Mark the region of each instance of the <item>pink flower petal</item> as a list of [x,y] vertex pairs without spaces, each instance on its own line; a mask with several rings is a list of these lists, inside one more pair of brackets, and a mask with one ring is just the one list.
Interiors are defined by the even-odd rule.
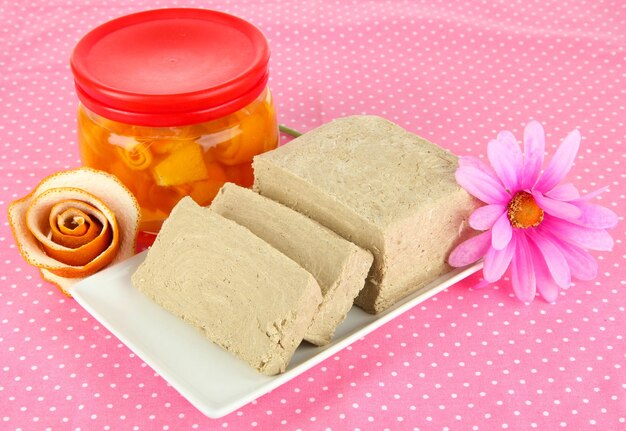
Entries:
[[535,274],[536,286],[542,297],[548,302],[552,303],[556,301],[560,288],[555,282],[545,261],[539,250],[531,240],[528,243],[533,259],[533,267]]
[[485,255],[490,247],[491,241],[491,231],[486,231],[463,242],[456,247],[451,253],[448,259],[449,264],[454,267],[460,267],[468,265],[477,261]]
[[[536,230],[528,232],[528,238],[536,245],[547,265],[550,273],[555,282],[559,287],[566,288],[571,284],[571,275],[569,266],[563,254],[555,244],[545,236],[544,236]],[[536,261],[540,256],[535,256]]]
[[492,179],[495,183],[501,184],[499,179],[496,173],[491,166],[484,162],[480,159],[476,157],[472,156],[463,156],[459,158],[459,168],[473,167],[479,170]]
[[455,175],[458,184],[471,194],[480,200],[488,204],[503,204],[511,198],[506,192],[500,181],[476,167],[467,166],[458,168]]
[[498,134],[497,140],[490,141],[488,145],[488,156],[490,163],[507,190],[513,193],[518,192],[523,163],[523,156],[520,148],[513,134],[508,131],[503,131]]
[[486,288],[485,287],[489,286],[490,283],[488,282],[483,278],[481,278],[480,281],[470,287],[475,290]]
[[606,186],[599,189],[584,195],[579,198],[578,201],[585,201],[593,199],[598,196],[609,190],[609,186]]
[[498,281],[502,276],[508,267],[515,251],[515,241],[512,237],[512,239],[503,250],[497,250],[492,247],[489,248],[485,256],[485,261],[483,269],[483,276],[485,280],[492,283]]
[[568,219],[574,219],[579,218],[582,212],[578,206],[572,204],[547,197],[537,191],[533,191],[532,196],[540,207],[547,213],[559,218]]
[[517,298],[524,302],[530,302],[534,299],[536,290],[536,281],[533,266],[533,259],[524,233],[516,234],[516,250],[511,262],[511,280],[514,292]]
[[524,151],[521,189],[531,189],[534,185],[539,177],[544,160],[545,146],[545,137],[544,130],[540,123],[536,121],[531,121],[526,125],[524,132]]
[[563,180],[571,168],[572,164],[576,157],[580,144],[581,136],[578,130],[571,131],[559,146],[539,180],[533,188],[539,191],[544,192],[551,190],[559,183]]
[[618,217],[616,213],[609,209],[600,205],[585,203],[579,203],[578,206],[581,211],[581,216],[571,221],[576,224],[590,228],[597,229],[607,229],[614,228],[618,222]]
[[580,197],[580,194],[577,188],[571,183],[566,183],[557,186],[544,195],[553,199],[563,201],[569,201],[581,198]]
[[472,156],[461,156],[459,159],[459,167],[474,167],[484,172],[488,175],[497,180],[497,175],[491,166],[485,163],[480,159],[476,157]]
[[554,237],[552,239],[560,249],[569,265],[572,277],[577,279],[586,281],[594,279],[597,275],[598,267],[596,260],[588,253],[575,245],[566,243]]
[[506,212],[504,212],[498,219],[492,228],[492,247],[497,250],[502,250],[508,245],[511,240],[512,236],[512,228]]
[[588,249],[602,251],[611,251],[613,248],[613,240],[606,230],[602,229],[594,229],[577,225],[571,222],[546,215],[542,224],[538,227],[549,232],[559,239],[568,243],[576,245],[584,249]]
[[499,217],[506,211],[505,205],[493,204],[478,207],[470,216],[469,221],[470,226],[474,229],[483,231],[491,228]]

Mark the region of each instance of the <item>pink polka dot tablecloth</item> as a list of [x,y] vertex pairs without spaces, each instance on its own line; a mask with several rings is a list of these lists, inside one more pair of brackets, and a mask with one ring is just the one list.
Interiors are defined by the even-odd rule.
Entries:
[[[0,235],[0,430],[349,430],[626,430],[626,250],[623,216],[626,206],[626,3],[619,1],[497,1],[493,0],[331,1],[104,1],[38,0],[0,3],[0,162],[2,222]],[[54,172],[79,166],[75,116],[77,102],[68,61],[72,48],[82,35],[102,22],[134,11],[177,6],[212,8],[241,16],[263,29],[272,47],[271,82],[281,122],[303,132],[334,118],[352,114],[381,115],[460,155],[485,155],[487,142],[504,128],[521,138],[524,125],[533,118],[542,121],[547,133],[547,150],[550,154],[572,128],[581,130],[582,146],[568,179],[585,192],[607,185],[611,189],[597,200],[620,215],[613,252],[593,252],[600,266],[596,280],[575,283],[551,305],[538,298],[528,306],[514,299],[509,277],[483,289],[472,289],[478,276],[459,283],[414,308],[300,376],[220,420],[205,417],[81,307],[45,281],[19,255],[5,217],[9,202],[28,193],[42,178]]]

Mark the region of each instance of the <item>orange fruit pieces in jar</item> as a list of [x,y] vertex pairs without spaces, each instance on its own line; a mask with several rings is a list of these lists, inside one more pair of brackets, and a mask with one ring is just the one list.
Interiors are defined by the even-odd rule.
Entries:
[[198,205],[209,205],[224,183],[230,180],[224,168],[219,163],[207,161],[205,157],[208,175],[207,179],[189,183],[176,187],[181,196],[190,195]]
[[161,186],[174,186],[206,179],[209,175],[207,167],[204,162],[202,150],[198,144],[192,141],[188,141],[175,151],[170,153],[162,160],[155,165],[153,170],[156,183]]
[[249,162],[238,165],[224,166],[224,169],[228,177],[228,181],[232,182],[244,187],[252,187],[254,180],[254,175],[252,166]]
[[225,165],[238,165],[244,163],[251,162],[254,156],[276,147],[278,133],[275,112],[271,103],[271,99],[268,94],[260,103],[254,104],[232,114],[234,124],[231,128],[230,140],[215,146],[212,151],[217,161]]
[[149,127],[121,123],[106,119],[82,107],[79,111],[79,139],[81,158],[85,164],[113,173],[130,189],[140,203],[142,213],[141,230],[157,232],[170,211],[183,196],[191,196],[199,205],[209,205],[223,184],[228,181],[247,187],[253,184],[252,159],[255,155],[275,148],[278,143],[278,133],[275,113],[269,93],[265,92],[255,101],[244,108],[224,117],[201,123],[172,127]]
[[109,142],[117,146],[115,148],[119,158],[124,164],[126,166],[132,170],[142,170],[146,169],[151,165],[153,158],[152,154],[148,146],[132,137],[117,135],[112,134],[109,138]]
[[78,114],[78,122],[79,136],[78,136],[80,155],[84,165],[103,170],[107,170],[107,161],[111,156],[111,150],[110,145],[102,145],[108,141],[109,131],[101,127],[86,113],[84,109],[79,109]]

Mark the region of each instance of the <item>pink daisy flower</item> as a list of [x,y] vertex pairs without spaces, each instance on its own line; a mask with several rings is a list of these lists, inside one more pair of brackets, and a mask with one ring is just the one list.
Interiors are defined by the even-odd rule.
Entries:
[[543,171],[545,144],[544,130],[540,123],[532,120],[524,130],[523,153],[512,132],[504,131],[488,144],[488,157],[491,167],[474,157],[461,157],[456,174],[457,182],[468,192],[486,204],[473,212],[469,218],[470,227],[483,232],[462,243],[454,249],[449,258],[451,266],[466,266],[484,257],[483,277],[488,284],[498,281],[510,266],[510,277],[515,295],[524,302],[533,301],[537,290],[547,302],[554,302],[560,290],[570,287],[572,279],[591,280],[597,275],[598,263],[586,250],[610,251],[614,243],[606,229],[614,227],[619,219],[611,209],[589,202],[606,190],[606,188],[581,196],[574,184],[561,182],[570,170],[579,148],[581,136],[577,129],[569,133]]

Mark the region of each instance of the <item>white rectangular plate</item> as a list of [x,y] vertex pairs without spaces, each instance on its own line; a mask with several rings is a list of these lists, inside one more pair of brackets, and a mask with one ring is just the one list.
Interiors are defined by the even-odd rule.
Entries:
[[161,308],[132,286],[130,277],[145,257],[144,252],[126,261],[98,273],[75,285],[71,292],[76,301],[176,389],[186,399],[208,417],[217,418],[228,414],[295,377],[419,303],[427,299],[480,269],[481,263],[467,268],[451,271],[398,303],[393,307],[378,315],[371,315],[354,306],[345,321],[338,327],[333,342],[321,348],[302,342],[284,374],[271,377],[260,375],[247,364],[207,340],[198,330]]

